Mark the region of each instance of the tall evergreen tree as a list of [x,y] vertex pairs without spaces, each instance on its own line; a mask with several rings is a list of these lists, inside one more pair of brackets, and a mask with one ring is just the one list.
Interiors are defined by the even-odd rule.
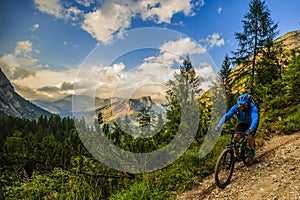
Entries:
[[[168,81],[167,85],[170,89],[167,92],[166,98],[167,100],[166,108],[167,112],[167,118],[166,125],[170,132],[175,133],[178,131],[178,127],[182,122],[181,116],[194,116],[193,112],[197,112],[198,106],[194,104],[197,96],[201,92],[200,85],[200,78],[197,74],[188,55],[185,59],[184,59],[182,67],[180,65],[180,73],[175,73],[173,79]],[[195,121],[195,119],[182,119],[185,121]]]
[[234,98],[232,94],[232,85],[231,87],[230,83],[232,79],[231,74],[232,67],[231,69],[231,61],[228,55],[226,54],[220,70],[219,75],[220,80],[224,86],[225,93],[226,95],[227,102],[228,108],[232,103]]
[[238,48],[236,52],[233,52],[234,56],[235,63],[241,66],[240,70],[237,70],[237,73],[243,77],[246,75],[250,74],[250,85],[246,84],[246,89],[250,89],[251,93],[253,93],[257,60],[263,52],[263,49],[271,45],[275,37],[278,33],[277,29],[278,27],[278,23],[274,23],[270,16],[270,11],[266,5],[265,1],[259,0],[252,0],[249,4],[249,11],[245,15],[242,21],[243,27],[243,32],[235,33],[235,37],[238,41]]
[[229,84],[230,84],[231,79],[230,75],[231,71],[231,62],[229,57],[226,53],[226,55],[222,64],[221,69],[219,73],[219,76],[221,80],[224,85],[227,96],[230,93],[231,89]]

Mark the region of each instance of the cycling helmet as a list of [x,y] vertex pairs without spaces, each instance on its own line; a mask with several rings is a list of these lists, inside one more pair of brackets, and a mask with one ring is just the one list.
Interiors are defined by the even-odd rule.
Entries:
[[245,93],[243,94],[238,97],[237,104],[245,104],[250,102],[251,100],[251,96],[248,94]]

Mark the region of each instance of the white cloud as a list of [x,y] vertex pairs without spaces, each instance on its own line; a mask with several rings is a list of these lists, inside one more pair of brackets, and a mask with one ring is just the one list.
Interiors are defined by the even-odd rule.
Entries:
[[211,37],[210,43],[210,47],[218,46],[219,47],[223,45],[224,45],[224,39],[222,39],[218,33],[213,33],[213,35]]
[[220,6],[217,10],[218,14],[221,14],[222,12],[222,7]]
[[200,42],[204,42],[206,46],[208,46],[210,48],[217,47],[215,46],[219,47],[225,44],[225,42],[223,38],[221,38],[221,37],[218,33],[214,33],[211,35],[207,36],[207,38],[200,40]]
[[[97,40],[102,42],[105,43],[109,43],[112,39],[112,35],[117,31],[121,31],[130,26],[130,16],[127,12],[126,8],[118,5],[115,5],[111,8],[107,8],[111,10],[109,11],[99,10],[86,14],[85,17],[82,27],[82,29],[86,31],[93,37]],[[116,7],[120,7],[117,10]]]
[[170,66],[175,63],[173,62],[182,63],[183,57],[183,56],[195,54],[202,54],[206,53],[206,49],[189,38],[180,38],[179,40],[166,42],[160,48],[160,53],[158,56],[154,57],[149,57],[145,59],[146,62],[159,63],[161,63],[166,66]]
[[[147,1],[141,1],[139,8],[137,10],[141,15],[144,20],[151,19],[157,19],[157,22],[160,23],[164,22],[169,23],[174,14],[181,12],[182,12],[186,15],[191,15],[192,13],[192,6],[189,1],[185,0],[178,1],[166,0],[157,1],[153,0],[149,0]],[[148,8],[151,7],[151,9]]]
[[71,7],[64,10],[64,17],[65,19],[69,19],[73,21],[77,21],[83,12],[76,7]]
[[41,12],[49,14],[54,16],[58,18],[63,18],[63,17],[62,13],[63,9],[62,5],[60,4],[60,0],[34,0],[37,7]]
[[[66,83],[70,84],[74,83],[75,76],[76,74],[76,70],[69,70],[58,72],[47,70],[39,70],[41,71],[36,71],[34,76],[28,76],[22,79],[18,79],[13,81],[14,84],[19,85],[20,93],[22,93],[22,89],[29,88],[33,91],[34,91],[35,95],[34,97],[27,96],[26,98],[31,100],[32,99],[36,98],[37,99],[45,99],[45,97],[56,99],[66,96],[67,94],[71,94],[73,91],[69,89],[70,90],[63,90],[62,88]],[[48,90],[44,89],[48,87]],[[57,87],[56,91],[54,88]]]
[[86,7],[90,7],[91,5],[95,3],[94,0],[75,0],[77,3],[81,5]]
[[160,49],[161,52],[163,53],[167,52],[171,52],[181,56],[187,54],[201,54],[206,52],[206,49],[204,48],[200,45],[193,41],[189,38],[180,38],[179,40],[175,41],[171,41],[164,43]]
[[12,68],[19,67],[20,65],[17,57],[13,54],[4,54],[4,55],[0,57],[1,64],[3,64]]
[[39,27],[39,24],[34,24],[31,29],[32,31],[36,31]]
[[[178,13],[182,13],[187,16],[191,16],[195,14],[193,11],[194,7],[202,6],[205,4],[204,0],[193,2],[193,3],[188,0],[182,0],[178,1],[174,0],[142,0],[138,1],[132,0],[103,0],[98,4],[101,6],[87,13],[86,10],[81,10],[77,7],[71,6],[67,3],[63,4],[58,0],[35,0],[35,5],[41,12],[49,14],[61,19],[72,21],[73,26],[75,22],[82,24],[81,28],[89,33],[96,40],[105,44],[111,42],[113,34],[117,34],[121,38],[124,31],[131,26],[132,19],[136,17],[140,17],[144,20],[151,20],[157,23],[170,23],[173,16]],[[75,0],[79,4],[88,7],[96,2],[93,0]]]
[[[83,12],[76,7],[70,6],[72,7],[63,7],[65,6],[59,1],[61,0],[34,0],[36,6],[41,12],[52,15],[57,18],[66,20],[77,21]],[[66,4],[64,5],[66,6],[68,5]]]
[[32,50],[32,43],[28,40],[24,41],[19,41],[16,46],[15,49],[15,50],[14,54],[16,55],[23,54],[27,54],[31,52]]
[[9,75],[9,79],[13,80],[20,79],[24,78],[28,76],[34,76],[36,69],[35,71],[35,66],[37,63],[39,61],[31,56],[31,52],[33,51],[32,47],[32,43],[28,40],[25,41],[19,41],[16,45],[14,52],[15,53],[8,53],[1,56],[0,59],[1,67],[6,69],[5,70],[8,75]]
[[82,29],[86,31],[99,41],[105,43],[109,43],[112,39],[112,35],[117,32],[121,38],[123,31],[131,26],[131,19],[139,15],[144,20],[152,20],[158,23],[170,23],[172,18],[174,14],[181,12],[188,16],[189,15],[193,15],[192,10],[193,7],[189,0],[174,1],[166,0],[144,0],[140,1],[124,0],[106,0],[102,2],[102,3],[100,8],[85,15],[82,27]]

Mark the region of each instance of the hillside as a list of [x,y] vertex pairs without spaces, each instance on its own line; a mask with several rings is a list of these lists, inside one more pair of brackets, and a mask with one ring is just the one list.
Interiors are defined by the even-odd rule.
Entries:
[[300,30],[294,30],[296,31],[292,31],[280,37],[275,40],[275,43],[282,43],[283,47],[288,50],[298,48],[300,47]]
[[0,113],[4,115],[9,115],[17,117],[20,117],[28,119],[36,119],[40,116],[42,115],[47,116],[53,116],[53,114],[37,106],[29,101],[25,99],[17,93],[14,89],[14,88],[6,76],[2,71],[0,68]]
[[[291,50],[296,51],[300,49],[300,30],[296,30],[285,34],[279,37],[274,40],[274,46],[276,50],[278,54],[276,64],[278,68],[287,68],[286,64],[290,59],[292,57]],[[246,88],[250,87],[249,85],[251,80],[250,76],[252,68],[252,63],[248,61],[252,61],[254,57],[249,57],[246,64],[240,64],[232,68],[230,73],[228,77],[229,83],[234,89],[234,94],[242,91]],[[262,70],[262,68],[258,63],[260,59],[262,59],[263,54],[258,54],[256,58],[255,75],[256,77],[263,72],[272,70],[270,67],[271,64],[269,62],[268,66],[265,66],[266,70]],[[246,74],[250,75],[243,79],[239,79],[240,76]],[[282,73],[280,72],[275,72],[274,70],[273,74]]]
[[266,142],[264,146],[257,149],[257,154],[255,159],[255,163],[251,166],[247,167],[240,163],[235,166],[234,173],[230,184],[225,189],[221,189],[216,186],[214,182],[214,176],[212,175],[206,178],[195,188],[187,192],[177,196],[176,200],[209,199],[213,200],[216,199],[233,199],[246,200],[250,199],[257,200],[281,199],[296,200],[300,199],[300,132],[291,135],[277,136]]

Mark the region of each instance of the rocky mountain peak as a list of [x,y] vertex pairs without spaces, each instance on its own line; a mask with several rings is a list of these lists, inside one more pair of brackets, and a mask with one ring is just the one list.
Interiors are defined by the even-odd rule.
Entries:
[[14,91],[14,88],[6,76],[3,72],[1,68],[0,69],[0,87],[2,88],[6,88],[4,89]]
[[14,88],[9,80],[0,68],[0,114],[3,115],[9,115],[17,117],[20,117],[28,119],[37,119],[38,117],[42,115],[47,116],[52,116],[53,114],[49,112],[44,110],[32,103],[27,100],[26,100],[15,91]]

